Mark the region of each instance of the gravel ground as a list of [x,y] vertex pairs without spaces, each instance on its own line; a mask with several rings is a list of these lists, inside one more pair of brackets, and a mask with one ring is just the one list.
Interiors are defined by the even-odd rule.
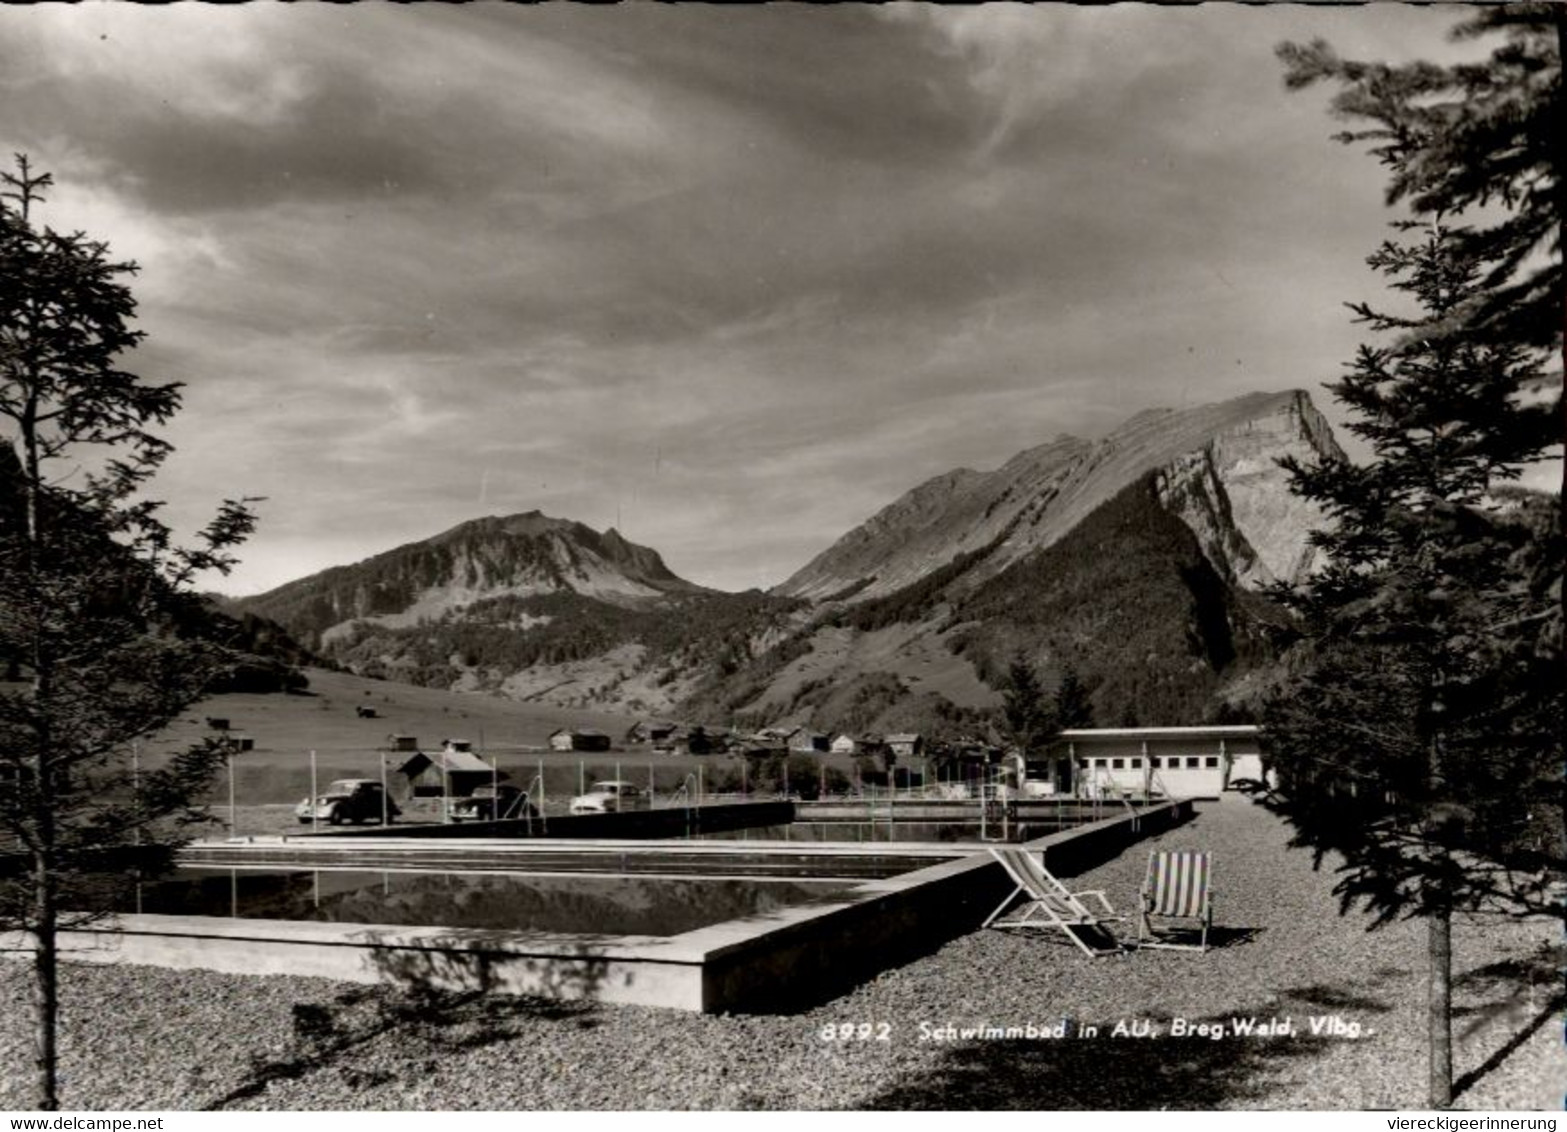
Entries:
[[[1216,917],[1225,945],[1207,954],[1147,951],[1093,961],[1066,945],[997,931],[975,932],[826,1004],[794,1016],[712,1017],[649,1009],[507,999],[411,998],[394,992],[309,979],[71,966],[63,985],[62,1101],[68,1109],[484,1109],[1003,1108],[1058,1109],[1260,1108],[1349,1109],[1422,1107],[1424,1096],[1424,934],[1420,924],[1402,923],[1368,934],[1360,915],[1338,916],[1331,872],[1313,872],[1308,853],[1285,849],[1286,832],[1274,817],[1244,802],[1225,802],[1148,844],[1209,849],[1215,856]],[[1560,1029],[1562,948],[1559,923],[1455,923],[1455,1067],[1463,1109],[1559,1109],[1567,1074]],[[17,964],[0,964],[0,1109],[21,1102],[26,1064],[25,982]],[[1132,908],[1146,861],[1145,843],[1087,875],[1079,887],[1104,888],[1117,908]],[[1172,1019],[1226,1025],[1236,1017],[1293,1019],[1294,1036],[1173,1037]],[[1069,1038],[921,1040],[932,1028],[948,1025],[1051,1026],[1065,1019]],[[869,1039],[823,1037],[826,1026],[872,1023]],[[1157,1029],[1152,1038],[1111,1036],[1118,1021]],[[1337,1015],[1340,1032],[1313,1034],[1308,1019]]]

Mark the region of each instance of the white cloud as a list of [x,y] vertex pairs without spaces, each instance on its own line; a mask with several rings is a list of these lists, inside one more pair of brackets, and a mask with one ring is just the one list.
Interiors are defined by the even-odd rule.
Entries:
[[24,13],[13,12],[4,24],[7,34],[21,38],[33,63],[15,83],[39,80],[48,74],[73,82],[108,79],[129,89],[148,111],[159,105],[191,116],[237,120],[252,124],[278,121],[290,114],[311,91],[306,69],[278,48],[300,17],[286,5],[264,2],[231,7],[176,5],[152,8],[107,2],[44,6]]
[[[961,58],[970,87],[988,108],[988,122],[977,156],[988,159],[1021,127],[1045,109],[1089,94],[1096,82],[1102,84],[1111,67],[1126,73],[1149,59],[1149,47],[1129,35],[1144,17],[1136,5],[1111,5],[1095,10],[1089,19],[1071,5],[990,3],[968,6],[895,3],[881,9],[887,18],[925,27],[936,50]],[[1136,59],[1126,57],[1130,48]]]
[[[234,585],[254,589],[430,534],[474,515],[538,508],[601,526],[617,521],[695,581],[770,585],[905,489],[960,463],[987,468],[1062,431],[1101,433],[1140,408],[1313,383],[1330,376],[1354,337],[1335,322],[1383,220],[1375,164],[1331,145],[1318,99],[1283,94],[1273,42],[1375,25],[1354,47],[1385,48],[1411,27],[1442,29],[1448,16],[1405,12],[988,6],[633,14],[641,41],[630,43],[613,13],[565,8],[253,5],[243,9],[97,7],[0,13],[0,31],[30,55],[0,81],[27,101],[0,100],[0,141],[23,137],[60,177],[50,213],[144,264],[134,285],[152,341],[136,366],[150,378],[188,380],[186,408],[169,432],[178,450],[159,486],[193,525],[220,495],[267,494],[262,528]],[[206,150],[237,138],[223,163]]]

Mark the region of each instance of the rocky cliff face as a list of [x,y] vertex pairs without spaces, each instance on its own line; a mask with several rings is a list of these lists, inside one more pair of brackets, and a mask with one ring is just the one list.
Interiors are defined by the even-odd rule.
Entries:
[[1227,427],[1196,450],[1179,457],[1155,472],[1160,501],[1192,529],[1210,562],[1223,576],[1253,590],[1277,581],[1296,582],[1314,569],[1316,552],[1306,541],[1307,532],[1323,523],[1321,508],[1292,494],[1278,460],[1288,455],[1309,463],[1323,456],[1344,459],[1327,423],[1305,393],[1295,393],[1266,412]]
[[1305,533],[1320,521],[1320,513],[1291,494],[1276,459],[1289,454],[1311,461],[1321,455],[1343,458],[1327,424],[1302,391],[1252,395],[1228,402],[1179,411],[1144,412],[1096,444],[1068,437],[1022,453],[994,472],[957,471],[924,483],[845,536],[777,588],[776,593],[815,600],[867,601],[895,592],[949,564],[960,554],[979,554],[963,585],[975,586],[1031,553],[1056,543],[1095,510],[1142,477],[1155,474],[1161,501],[1191,528],[1217,572],[1250,587],[1299,578],[1313,564]]

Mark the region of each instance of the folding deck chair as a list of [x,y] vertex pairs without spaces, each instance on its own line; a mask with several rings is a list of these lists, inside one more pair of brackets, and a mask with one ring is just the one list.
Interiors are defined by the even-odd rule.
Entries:
[[[1195,851],[1151,851],[1141,894],[1140,930],[1136,946],[1206,952],[1208,934],[1212,921],[1211,861],[1208,853]],[[1199,930],[1197,925],[1155,927],[1153,917],[1201,922],[1198,942],[1183,942]]]
[[[1116,954],[1124,950],[1104,922],[1126,918],[1117,915],[1101,891],[1072,892],[1044,867],[1042,855],[1036,856],[1020,848],[992,847],[990,851],[1012,878],[1016,887],[981,926],[1052,929],[1060,929],[1078,947],[1090,956]],[[1095,897],[1104,910],[1102,915],[1083,902],[1086,897]],[[1026,901],[1010,915],[1002,916],[1021,894]]]

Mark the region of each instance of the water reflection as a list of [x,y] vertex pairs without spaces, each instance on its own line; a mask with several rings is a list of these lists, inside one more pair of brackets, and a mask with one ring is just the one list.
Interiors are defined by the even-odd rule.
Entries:
[[554,876],[436,872],[358,872],[331,870],[266,871],[182,869],[170,880],[140,887],[135,904],[149,913],[516,930],[575,933],[671,935],[750,914],[829,899],[851,886],[851,882],[588,875]]

